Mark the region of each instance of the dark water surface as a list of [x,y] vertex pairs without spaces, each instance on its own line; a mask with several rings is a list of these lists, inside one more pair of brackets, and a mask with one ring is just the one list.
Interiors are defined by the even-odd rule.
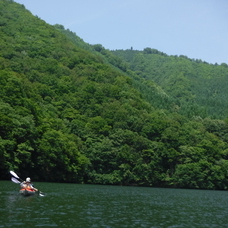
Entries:
[[35,186],[47,194],[44,196],[37,196],[23,197],[18,194],[19,186],[9,181],[0,181],[0,227],[75,227],[120,228],[125,227],[129,228],[150,227],[198,227],[202,228],[207,227],[214,227],[223,228],[228,227],[228,191],[187,190],[135,187],[108,186],[92,185],[65,184],[51,183],[35,183]]

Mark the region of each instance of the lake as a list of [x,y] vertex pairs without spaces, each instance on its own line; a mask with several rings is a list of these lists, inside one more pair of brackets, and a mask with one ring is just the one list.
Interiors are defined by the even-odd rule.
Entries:
[[161,228],[188,227],[198,227],[202,228],[207,227],[228,227],[228,191],[195,190],[155,188],[147,187],[134,187],[112,186],[71,184],[51,183],[46,183],[40,182],[34,183],[36,188],[45,193],[45,197],[37,195],[28,197],[19,196],[19,186],[11,181],[0,181],[0,227],[57,227],[106,228],[122,228],[156,227]]

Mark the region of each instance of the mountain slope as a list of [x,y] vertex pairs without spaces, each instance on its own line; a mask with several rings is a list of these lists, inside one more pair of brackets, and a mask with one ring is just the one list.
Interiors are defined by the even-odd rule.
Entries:
[[226,96],[228,85],[228,68],[227,64],[215,65],[209,64],[200,60],[196,60],[190,59],[185,56],[169,56],[154,49],[146,48],[142,51],[126,50],[118,50],[111,52],[114,54],[122,58],[129,63],[130,69],[135,72],[141,77],[145,78],[147,80],[152,80],[156,83],[170,96],[174,98],[176,103],[180,106],[180,113],[190,116],[197,115],[204,117],[209,116],[215,118],[227,118],[228,114],[228,103]]
[[21,5],[8,0],[0,0],[0,13],[1,17],[0,30],[0,141],[0,177],[5,179],[10,168],[16,171],[22,176],[31,175],[34,180],[85,183],[129,185],[187,187],[192,188],[226,189],[227,184],[228,152],[228,127],[225,121],[199,117],[189,118],[179,114],[175,103],[171,109],[160,108],[155,102],[149,102],[145,98],[146,94],[138,87],[155,89],[151,94],[160,98],[167,95],[153,82],[147,87],[141,84],[147,82],[128,69],[127,64],[108,54],[101,54],[99,45],[93,46],[93,51],[83,45],[74,43],[74,38],[70,39],[56,28],[35,17]]
[[159,86],[151,80],[140,77],[133,71],[130,70],[130,65],[128,64],[119,57],[115,55],[110,51],[105,49],[101,44],[91,45],[87,44],[74,33],[67,29],[67,30],[61,25],[55,25],[56,29],[67,36],[75,45],[82,47],[87,50],[89,50],[98,56],[104,63],[108,64],[113,68],[123,74],[133,79],[132,84],[136,89],[140,91],[144,99],[151,103],[154,107],[159,108],[172,109],[175,103],[173,98],[169,96],[162,90],[160,86]]

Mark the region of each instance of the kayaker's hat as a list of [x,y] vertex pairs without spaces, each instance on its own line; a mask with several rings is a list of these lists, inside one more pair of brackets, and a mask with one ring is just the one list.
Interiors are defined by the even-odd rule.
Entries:
[[28,176],[26,179],[26,182],[31,182],[31,180]]

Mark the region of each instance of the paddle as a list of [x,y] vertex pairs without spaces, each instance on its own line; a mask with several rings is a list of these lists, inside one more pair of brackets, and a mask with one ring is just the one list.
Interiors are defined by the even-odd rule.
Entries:
[[[13,176],[15,176],[11,178],[11,181],[17,184],[21,184],[21,182],[17,179],[20,179],[23,183],[23,181],[14,171],[10,171],[10,174]],[[40,191],[39,191],[39,195],[42,196],[46,195],[42,192]]]
[[13,177],[11,177],[11,181],[17,184],[21,184],[21,182],[17,179]]
[[10,171],[10,174],[16,178],[21,180],[22,181],[23,181],[14,171]]

